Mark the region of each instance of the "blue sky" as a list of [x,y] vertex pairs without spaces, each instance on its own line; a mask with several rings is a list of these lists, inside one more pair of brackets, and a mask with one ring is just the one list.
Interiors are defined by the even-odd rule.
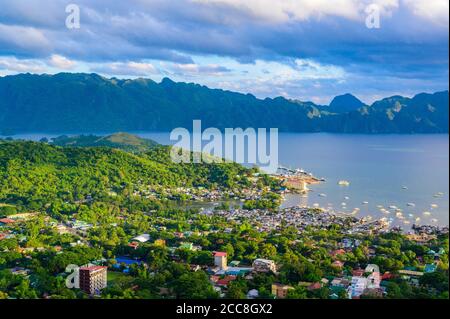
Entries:
[[[420,92],[431,92],[448,89],[448,41],[449,31],[448,0],[130,0],[126,1],[94,0],[2,0],[0,12],[0,76],[21,73],[94,72],[110,77],[130,78],[145,77],[159,81],[164,77],[252,94],[262,98],[280,96],[327,104],[335,95],[351,92],[368,103],[380,98],[397,94],[410,96]],[[80,29],[66,28],[66,6],[72,3],[80,7]],[[367,7],[374,4],[380,11],[380,27],[371,29],[366,26]]]

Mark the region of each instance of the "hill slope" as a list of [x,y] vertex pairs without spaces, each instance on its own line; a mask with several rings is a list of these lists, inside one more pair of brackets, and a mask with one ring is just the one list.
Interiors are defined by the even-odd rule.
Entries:
[[282,97],[262,100],[253,96],[209,88],[195,84],[176,83],[166,78],[160,83],[145,79],[128,80],[108,79],[95,74],[76,74],[62,73],[54,75],[38,75],[24,74],[0,78],[0,133],[10,134],[16,132],[96,132],[129,131],[168,131],[178,127],[191,128],[193,119],[201,119],[204,127],[216,127],[221,129],[229,127],[276,127],[281,131],[304,132],[381,133],[437,133],[448,132],[448,91],[431,94],[420,94],[413,98],[392,97],[355,110],[353,103],[350,112],[330,112],[313,103],[288,100]]
[[39,207],[56,199],[71,201],[84,198],[88,195],[98,198],[112,191],[122,194],[130,186],[134,188],[140,186],[144,187],[153,186],[171,189],[179,187],[202,187],[213,189],[218,187],[229,188],[249,183],[247,178],[254,171],[234,163],[210,164],[174,164],[170,159],[170,148],[165,146],[157,146],[146,152],[138,155],[111,148],[101,147],[60,147],[42,143],[19,141],[6,141],[0,140],[0,202],[20,203],[27,206],[34,202],[38,202]]
[[128,133],[117,133],[107,136],[83,135],[67,137],[69,136],[62,136],[52,139],[52,144],[59,146],[82,147],[106,147],[120,149],[130,152],[137,153],[145,152],[160,144],[149,139],[145,139]]

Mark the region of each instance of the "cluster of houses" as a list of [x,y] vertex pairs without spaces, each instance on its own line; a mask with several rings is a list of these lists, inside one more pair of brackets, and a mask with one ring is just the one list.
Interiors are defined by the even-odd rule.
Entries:
[[343,232],[349,234],[376,234],[386,231],[389,225],[383,220],[371,222],[366,222],[364,219],[332,213],[334,212],[318,209],[311,210],[309,207],[301,207],[298,206],[281,209],[276,213],[263,209],[259,209],[249,210],[241,209],[210,211],[203,212],[203,214],[213,214],[221,216],[225,218],[229,221],[234,221],[247,220],[251,221],[255,229],[261,231],[268,232],[281,229],[282,225],[291,226],[295,227],[300,233],[309,226],[325,228],[333,225],[337,225],[341,226]]
[[[189,187],[180,187],[172,189],[165,188],[148,185],[149,186],[140,185],[133,191],[133,195],[147,198],[166,199],[172,199],[176,200],[182,197],[187,200],[198,201],[219,201],[224,199],[245,200],[256,200],[262,197],[263,193],[271,189],[267,187],[263,188],[256,187],[256,183],[258,179],[257,176],[248,178],[254,185],[245,188],[233,189],[220,189],[220,188],[212,190],[202,187],[191,188]],[[114,196],[114,191],[109,194]]]

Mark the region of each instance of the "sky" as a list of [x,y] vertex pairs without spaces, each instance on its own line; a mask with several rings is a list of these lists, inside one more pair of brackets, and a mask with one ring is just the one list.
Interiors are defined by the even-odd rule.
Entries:
[[29,72],[34,73],[82,72],[97,73],[107,77],[128,78],[146,77],[158,82],[165,77],[178,81],[199,83],[211,87],[253,94],[259,98],[282,96],[289,98],[326,104],[337,94],[351,93],[367,103],[392,95],[412,96],[421,92],[434,92],[448,89],[448,75],[449,0],[126,0],[0,0],[0,76]]

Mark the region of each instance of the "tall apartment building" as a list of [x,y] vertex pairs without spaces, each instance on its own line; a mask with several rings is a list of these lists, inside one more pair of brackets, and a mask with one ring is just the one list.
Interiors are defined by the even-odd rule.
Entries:
[[87,267],[80,267],[79,272],[79,279],[80,289],[90,294],[99,294],[101,290],[107,287],[107,267],[99,266],[89,266]]
[[227,268],[227,253],[225,252],[214,252],[214,262],[215,266],[219,267],[219,269],[224,270],[228,269]]

